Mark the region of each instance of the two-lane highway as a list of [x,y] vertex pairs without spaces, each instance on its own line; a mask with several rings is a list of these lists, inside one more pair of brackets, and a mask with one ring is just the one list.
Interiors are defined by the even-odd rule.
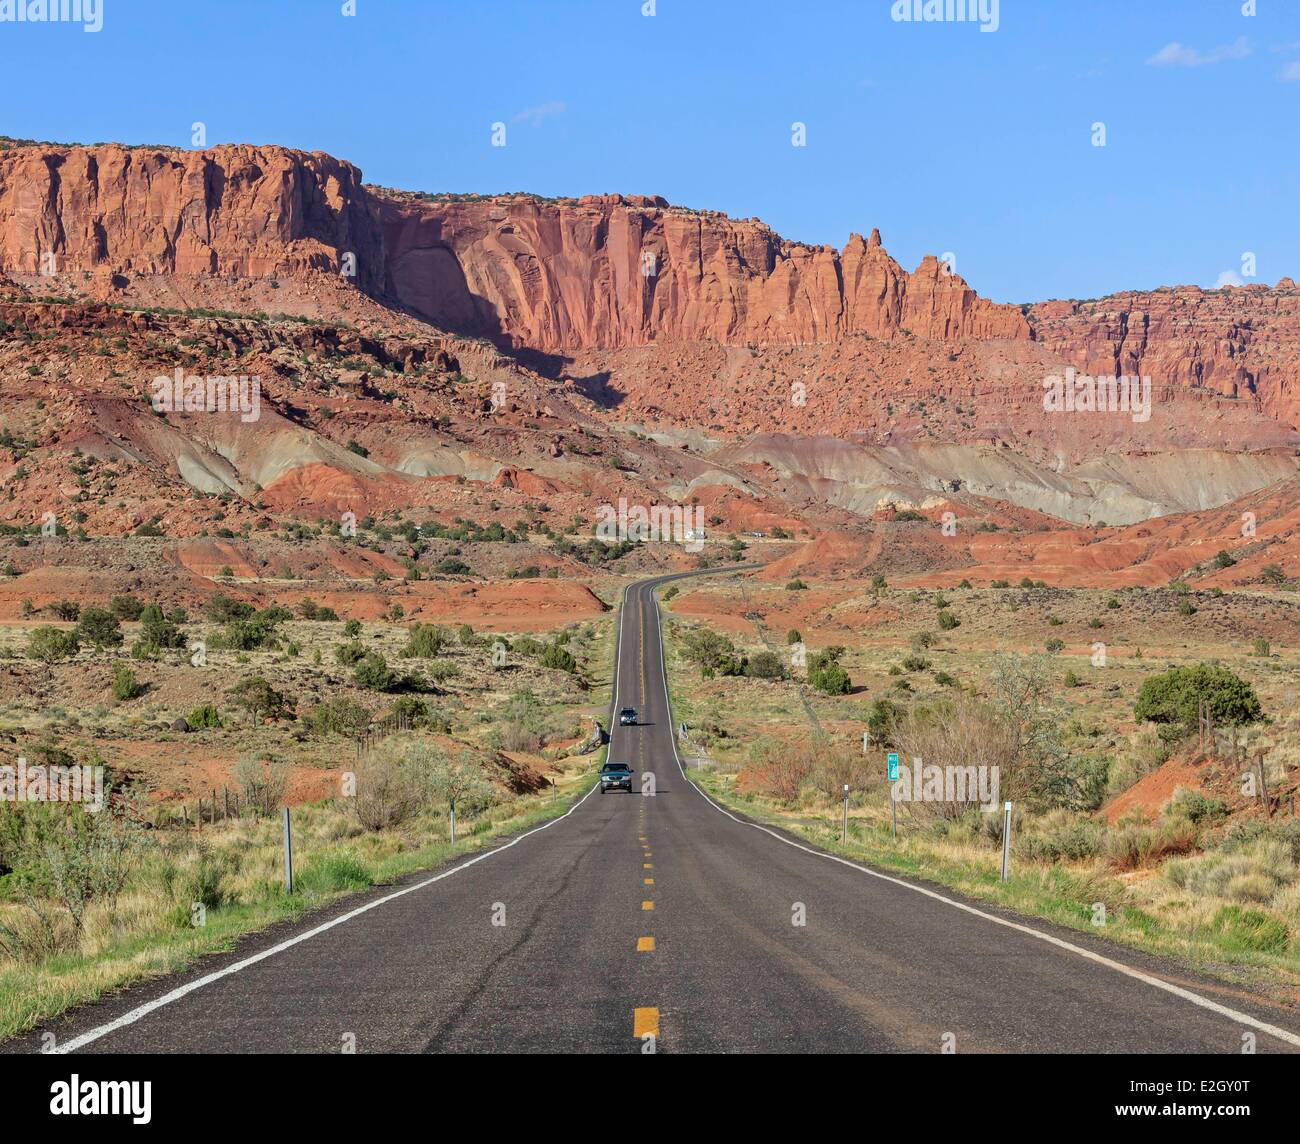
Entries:
[[655,593],[663,578],[629,586],[621,609],[616,691],[611,710],[636,706],[641,724],[623,728],[612,718],[609,758],[636,769],[635,794],[590,792],[567,815],[450,869],[356,898],[291,929],[278,929],[186,975],[142,986],[52,1026],[62,1049],[83,1052],[338,1052],[353,1042],[357,1052],[539,1052],[850,1051],[1241,1052],[1244,1034],[1256,1036],[1260,1053],[1300,1049],[1296,1017],[1189,972],[1083,935],[987,909],[933,888],[872,872],[727,813],[688,781],[676,757]]

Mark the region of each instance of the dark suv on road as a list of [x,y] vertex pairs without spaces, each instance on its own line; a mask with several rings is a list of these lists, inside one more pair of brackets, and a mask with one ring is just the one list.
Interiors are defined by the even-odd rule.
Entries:
[[607,762],[602,767],[600,773],[600,789],[602,794],[609,790],[625,790],[632,794],[632,780],[633,772],[629,764],[625,763]]
[[618,721],[621,726],[630,726],[637,725],[639,720],[637,710],[632,707],[628,707],[621,710],[619,714]]

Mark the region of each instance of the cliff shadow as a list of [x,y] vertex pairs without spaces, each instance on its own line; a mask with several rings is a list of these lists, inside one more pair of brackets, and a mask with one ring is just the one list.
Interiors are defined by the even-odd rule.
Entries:
[[551,380],[567,379],[579,393],[603,408],[616,409],[626,398],[626,393],[611,384],[612,371],[603,370],[582,376],[575,376],[568,371],[575,359],[563,354],[551,353],[506,343],[498,342],[499,348],[527,369]]

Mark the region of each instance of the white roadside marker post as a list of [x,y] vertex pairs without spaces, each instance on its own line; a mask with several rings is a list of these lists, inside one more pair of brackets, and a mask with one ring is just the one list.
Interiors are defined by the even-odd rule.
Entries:
[[849,786],[846,782],[843,786],[844,806],[842,842],[846,844],[847,840],[848,811],[849,805]]
[[1009,874],[1009,858],[1012,812],[1012,802],[1008,800],[1004,803],[1003,816],[1001,882],[1007,882]]

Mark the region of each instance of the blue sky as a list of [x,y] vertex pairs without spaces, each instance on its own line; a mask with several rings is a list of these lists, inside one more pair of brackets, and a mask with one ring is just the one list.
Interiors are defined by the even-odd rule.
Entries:
[[[358,0],[355,17],[342,16],[340,0],[104,0],[103,30],[0,22],[0,69],[8,93],[0,133],[61,141],[189,144],[191,122],[205,122],[210,143],[244,141],[327,151],[357,163],[368,181],[416,190],[658,193],[677,203],[761,218],[789,239],[842,246],[849,233],[879,227],[890,252],[910,270],[924,253],[954,253],[957,271],[985,296],[1015,302],[1189,282],[1212,286],[1223,272],[1241,273],[1243,252],[1255,253],[1258,282],[1300,275],[1300,2],[1257,0],[1255,16],[1242,15],[1243,0],[999,0],[995,33],[970,23],[894,22],[891,0],[655,0],[655,15],[644,16],[641,0]],[[507,146],[491,147],[492,123],[505,122]],[[807,146],[790,145],[794,122],[806,123]],[[1105,123],[1106,147],[1091,145],[1095,122]]]

